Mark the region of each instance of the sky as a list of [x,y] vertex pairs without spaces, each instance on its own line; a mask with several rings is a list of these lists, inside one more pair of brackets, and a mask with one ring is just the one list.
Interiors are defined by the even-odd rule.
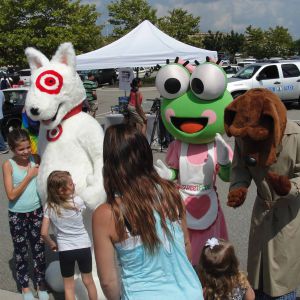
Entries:
[[[247,26],[259,27],[265,30],[271,27],[282,26],[288,29],[294,40],[300,39],[300,23],[299,19],[300,5],[300,0],[148,0],[149,5],[157,10],[157,16],[160,17],[167,15],[169,10],[176,8],[181,8],[187,11],[194,16],[200,16],[200,32],[212,31],[229,32],[233,30],[237,32],[243,33]],[[107,8],[107,4],[111,2],[110,0],[81,0],[82,3],[91,3],[96,4],[97,9],[102,15],[98,22],[104,24],[107,19],[108,13]],[[112,31],[108,24],[103,33]]]

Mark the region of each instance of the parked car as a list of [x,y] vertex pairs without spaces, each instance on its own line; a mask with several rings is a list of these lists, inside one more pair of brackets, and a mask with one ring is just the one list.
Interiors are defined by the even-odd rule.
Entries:
[[228,79],[228,83],[227,88],[234,98],[244,93],[248,90],[254,88],[266,88],[278,95],[283,102],[290,102],[297,101],[300,105],[300,61],[290,61],[287,60],[279,62],[261,63],[256,63],[246,66],[237,73]]
[[227,78],[231,78],[234,75],[241,69],[243,69],[239,66],[235,65],[230,65],[226,66],[228,65],[224,66],[222,64],[223,69],[225,72],[227,76]]
[[25,86],[29,86],[30,85],[31,75],[31,70],[29,69],[23,69],[19,71],[20,80],[23,81]]
[[95,79],[98,84],[99,85],[108,84],[113,85],[117,80],[117,75],[115,69],[95,69],[91,70],[86,70],[78,71],[79,76],[80,76],[83,81],[87,78],[88,74],[91,73],[95,76]]
[[22,111],[24,107],[25,101],[29,88],[27,87],[20,88],[11,88],[3,90],[5,98],[3,105],[3,112],[2,133],[5,138],[9,131],[14,128],[20,128],[22,123]]

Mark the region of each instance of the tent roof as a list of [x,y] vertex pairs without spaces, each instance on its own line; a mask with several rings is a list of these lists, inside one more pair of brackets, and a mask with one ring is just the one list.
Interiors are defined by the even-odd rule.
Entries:
[[202,49],[185,44],[169,36],[160,30],[147,20],[145,20],[131,31],[121,38],[108,45],[96,50],[83,54],[77,56],[77,70],[102,69],[128,67],[154,66],[158,64],[165,64],[166,59],[175,59],[177,56],[183,59],[192,61],[197,60],[201,62],[205,61],[206,56],[217,58],[217,52]]

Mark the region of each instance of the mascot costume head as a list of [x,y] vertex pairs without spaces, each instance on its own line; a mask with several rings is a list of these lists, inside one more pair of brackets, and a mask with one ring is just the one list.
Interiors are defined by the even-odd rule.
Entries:
[[[41,156],[41,162],[37,179],[38,191],[44,203],[47,197],[47,179],[50,173],[55,170],[64,170],[69,171],[76,186],[76,193],[82,198],[89,209],[84,217],[89,233],[92,233],[90,225],[92,210],[106,199],[103,183],[102,173],[103,159],[103,130],[96,120],[82,111],[82,103],[86,97],[85,90],[81,80],[76,71],[76,56],[71,42],[60,45],[56,53],[50,61],[44,54],[33,48],[27,48],[25,52],[31,69],[31,86],[27,95],[25,106],[26,112],[31,119],[40,122],[39,139],[38,149]],[[55,290],[59,290],[58,277],[62,281],[58,261],[49,266],[46,275],[47,283]],[[77,299],[89,299],[80,287],[76,287]],[[95,266],[93,266],[93,274],[98,285],[98,295],[102,294],[100,288]]]
[[186,143],[197,144],[206,144],[212,142],[215,138],[216,133],[224,134],[224,124],[223,120],[225,107],[232,101],[232,95],[226,90],[227,84],[227,80],[226,75],[220,66],[214,63],[208,62],[194,66],[176,59],[174,63],[170,63],[159,70],[156,79],[156,86],[162,97],[161,116],[167,130],[177,139]]
[[166,157],[167,166],[161,161],[157,161],[156,169],[160,176],[167,179],[178,179],[179,189],[186,206],[188,228],[190,229],[190,236],[192,247],[192,264],[197,266],[202,248],[205,244],[206,240],[213,236],[227,239],[227,230],[223,214],[217,196],[215,183],[217,173],[223,181],[228,181],[231,161],[230,155],[231,151],[221,135],[224,131],[224,109],[232,100],[231,94],[226,90],[227,84],[226,74],[220,66],[212,62],[198,63],[194,66],[187,61],[176,58],[173,64],[169,62],[159,70],[156,79],[156,86],[161,96],[161,116],[166,129],[177,139],[169,145]]
[[[240,96],[225,109],[225,129],[228,136],[232,136],[238,139],[240,158],[239,156],[240,163],[250,168],[259,167],[266,169],[275,164],[282,147],[282,140],[287,122],[287,112],[285,106],[277,95],[266,89],[257,88],[251,90]],[[280,176],[272,171],[267,173],[268,182],[273,184],[278,195],[286,195],[291,188],[290,183],[287,176]],[[232,188],[228,196],[228,205],[234,207],[242,205],[246,198],[247,187]]]

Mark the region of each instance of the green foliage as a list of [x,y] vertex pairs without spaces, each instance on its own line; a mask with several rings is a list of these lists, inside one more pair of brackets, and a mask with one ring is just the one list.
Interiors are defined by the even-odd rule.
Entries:
[[200,17],[195,17],[191,14],[184,10],[180,8],[178,9],[173,9],[172,11],[168,11],[169,15],[163,17],[158,20],[158,27],[164,32],[174,38],[182,42],[189,44],[195,45],[194,38],[190,37],[198,33],[199,33],[199,27]]
[[210,50],[219,51],[224,49],[224,34],[218,31],[215,33],[211,33],[213,32],[209,30],[207,35],[204,38],[202,43],[203,43],[204,48]]
[[40,50],[47,56],[52,56],[60,43],[68,41],[72,42],[78,54],[94,50],[102,45],[101,32],[101,26],[96,26],[96,21],[99,15],[96,11],[95,5],[81,5],[79,0],[74,1],[66,0],[59,0],[55,1],[49,0],[0,0],[0,28],[1,32],[0,41],[0,65],[8,64],[13,65],[26,66],[27,62],[24,53],[24,49],[30,45]]
[[244,35],[239,33],[233,31],[233,30],[228,34],[224,35],[223,42],[223,46],[225,51],[229,53],[231,62],[232,61],[234,61],[235,54],[238,52],[241,52],[245,39]]
[[287,29],[281,26],[277,26],[273,29],[274,28],[270,28],[264,32],[261,28],[254,28],[251,26],[247,26],[245,34],[245,41],[244,50],[247,55],[253,56],[257,58],[269,58],[273,56],[279,56],[283,57],[291,54],[293,47],[293,42],[292,38]]
[[265,57],[266,36],[262,29],[260,28],[253,28],[251,25],[246,28],[245,35],[245,39],[244,50],[248,56],[253,56],[259,59]]
[[116,0],[107,5],[109,13],[109,23],[114,26],[113,33],[112,35],[116,38],[121,37],[133,29],[143,21],[148,19],[151,23],[155,24],[157,20],[156,13],[156,9],[151,8],[151,6],[144,0]]
[[267,38],[266,39],[266,57],[272,57],[277,56],[284,57],[289,55],[292,54],[293,41],[291,36],[288,31],[288,29],[281,26],[277,26],[273,29],[274,28],[269,28],[269,30],[265,32]]
[[299,55],[300,55],[300,39],[299,39],[293,42],[293,44],[292,49],[294,54]]

